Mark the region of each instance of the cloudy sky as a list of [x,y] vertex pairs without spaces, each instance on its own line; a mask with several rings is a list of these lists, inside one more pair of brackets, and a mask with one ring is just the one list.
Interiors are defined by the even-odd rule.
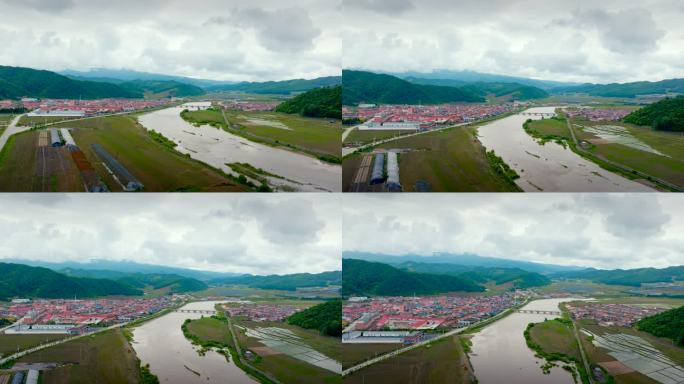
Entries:
[[430,71],[434,69],[468,70],[552,80],[606,83],[684,77],[684,3],[679,0],[440,0],[343,0],[344,25],[342,34],[344,44],[343,67],[397,72],[408,71]]
[[662,267],[684,264],[684,199],[681,195],[651,194],[536,194],[532,195],[512,194],[433,194],[429,195],[407,194],[403,195],[345,195],[343,207],[343,250],[372,252],[399,255],[407,254],[430,255],[435,252],[467,253],[502,258],[566,265],[606,268]]
[[43,194],[39,195],[5,194],[0,197],[0,258],[15,258],[57,262],[64,261],[87,261],[91,259],[124,260],[161,265],[218,271],[259,274],[280,274],[306,272],[315,273],[341,269],[341,220],[339,195],[300,195],[294,196],[266,195],[205,194],[183,195],[174,194],[96,195]]
[[0,65],[25,66],[53,70],[73,69],[82,70],[101,67],[134,70],[212,79],[240,81],[281,80],[291,78],[310,78],[328,75],[339,75],[341,55],[340,20],[340,0],[293,0],[289,1],[267,0],[250,1],[228,0],[0,0],[0,9],[5,16],[0,24]]

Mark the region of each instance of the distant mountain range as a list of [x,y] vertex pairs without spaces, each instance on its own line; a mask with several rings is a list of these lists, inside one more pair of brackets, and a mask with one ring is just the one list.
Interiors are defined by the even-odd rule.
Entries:
[[585,84],[576,86],[562,87],[557,87],[550,92],[554,93],[584,93],[595,96],[626,98],[634,98],[640,95],[661,94],[684,94],[684,79],[669,79],[656,82],[646,82],[648,81],[625,83],[601,84]]
[[174,274],[144,273],[126,273],[108,270],[93,270],[66,268],[58,271],[68,276],[104,279],[109,279],[138,289],[153,290],[162,290],[168,293],[179,293],[200,291],[208,288],[207,284],[199,280]]
[[436,263],[451,264],[470,267],[515,268],[530,272],[535,272],[543,274],[550,274],[555,272],[584,270],[585,267],[564,266],[506,259],[466,254],[434,253],[430,256],[412,255],[413,254],[401,255],[392,255],[375,253],[348,251],[342,253],[344,258],[352,258],[398,265],[409,262],[420,263]]
[[394,104],[435,104],[453,102],[485,102],[484,98],[470,90],[447,86],[417,84],[394,76],[369,72],[349,70],[343,70],[343,105],[353,105],[361,103]]
[[102,279],[71,277],[43,267],[33,267],[25,265],[8,263],[0,263],[0,300],[6,300],[13,297],[48,298],[71,298],[75,296],[79,298],[118,295],[142,295],[142,291],[128,285],[108,279]]
[[262,94],[279,94],[288,95],[286,94],[305,92],[314,89],[324,87],[334,87],[342,84],[342,78],[338,76],[330,76],[311,79],[297,79],[281,81],[257,82],[244,82],[232,84],[227,84],[215,85],[206,87],[207,91],[214,92],[240,92]]
[[315,287],[323,287],[342,284],[342,271],[331,271],[316,274],[304,273],[285,275],[271,275],[261,276],[249,275],[219,278],[209,281],[210,284],[218,284],[222,285],[235,284],[245,285],[254,288],[294,291],[298,288]]
[[502,101],[512,101],[517,100],[522,101],[545,98],[549,96],[549,93],[542,89],[532,86],[515,83],[487,82],[478,82],[470,83],[457,80],[441,79],[428,79],[409,77],[407,81],[417,84],[434,85],[455,87],[469,91],[483,98],[491,99],[496,98]]
[[483,292],[485,288],[469,279],[443,274],[418,273],[396,268],[387,264],[362,260],[343,258],[343,274],[342,295],[347,296],[403,296],[436,294],[454,292]]
[[653,268],[644,268],[624,270],[623,269],[609,270],[587,269],[576,271],[557,272],[551,277],[558,278],[585,279],[601,283],[615,285],[638,286],[644,283],[656,283],[663,282],[684,281],[684,265],[659,269]]
[[546,80],[541,80],[512,76],[482,73],[473,71],[436,70],[429,72],[418,72],[386,73],[394,76],[406,79],[411,78],[450,80],[459,81],[465,83],[515,83],[540,88],[544,90],[549,90],[554,88],[580,85],[576,83],[552,81]]
[[94,68],[87,71],[66,70],[58,73],[68,77],[79,80],[85,80],[107,82],[116,84],[135,80],[158,81],[170,81],[197,86],[202,88],[215,85],[230,84],[235,82],[211,80],[160,74],[121,69]]
[[[145,264],[129,261],[91,260],[88,262],[61,262],[57,263],[41,261],[17,259],[2,259],[2,261],[7,262],[43,267],[51,269],[55,271],[71,270],[82,271],[92,271],[93,275],[102,278],[115,278],[136,273],[176,275],[206,281],[221,277],[233,277],[243,275],[234,273],[207,271],[179,268],[149,264]],[[103,271],[110,275],[95,275],[99,271]]]

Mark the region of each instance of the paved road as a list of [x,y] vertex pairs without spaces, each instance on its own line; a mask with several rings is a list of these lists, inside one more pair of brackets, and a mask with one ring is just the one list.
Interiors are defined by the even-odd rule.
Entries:
[[104,328],[95,332],[84,334],[55,341],[37,346],[5,357],[0,360],[0,365],[1,365],[8,361],[17,359],[24,356],[38,351],[74,340],[85,337],[122,327],[128,324],[127,322],[109,326],[111,327]]
[[242,357],[243,356],[242,352],[241,347],[236,336],[235,335],[230,317],[226,316],[227,321],[230,332],[233,339],[233,342],[235,346],[238,358],[242,364],[250,368],[255,371],[260,373],[272,381],[277,384],[284,384],[281,382],[271,375],[264,372],[256,368],[252,365],[244,361]]
[[17,127],[18,121],[25,115],[18,115],[12,120],[6,129],[5,129],[0,137],[0,152],[4,148],[5,144],[12,135],[26,131],[30,129],[30,127]]
[[357,128],[357,126],[352,126],[354,127],[346,128],[342,134],[342,142],[344,142],[347,137],[351,132],[353,130]]

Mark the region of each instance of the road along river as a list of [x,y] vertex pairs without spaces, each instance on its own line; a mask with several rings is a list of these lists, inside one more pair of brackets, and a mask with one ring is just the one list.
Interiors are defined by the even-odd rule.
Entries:
[[[559,367],[552,368],[549,374],[543,374],[541,367],[544,363],[543,359],[536,358],[534,352],[527,347],[524,335],[524,331],[530,322],[536,323],[559,316],[544,314],[529,314],[516,312],[487,326],[473,336],[470,360],[479,383],[484,384],[508,383],[513,384],[574,384],[573,378],[570,373]],[[558,305],[562,302],[576,301],[580,299],[565,298],[561,299],[550,299],[536,300],[524,306],[521,310],[559,311]]]
[[[147,322],[133,330],[134,341],[132,345],[143,365],[149,364],[151,372],[157,376],[161,383],[215,383],[252,384],[257,382],[236,366],[224,356],[214,351],[207,351],[206,355],[200,356],[190,341],[186,339],[180,327],[187,318],[193,319],[200,318],[202,314],[172,312]],[[180,309],[186,310],[213,310],[218,301],[191,302]]]
[[[531,192],[541,191],[550,192],[621,192],[654,191],[652,188],[600,168],[597,164],[585,159],[568,149],[554,142],[548,142],[542,145],[524,131],[523,124],[528,119],[541,119],[541,116],[516,114],[487,124],[478,129],[479,139],[488,150],[493,150],[513,169],[521,176],[516,182],[524,191]],[[528,109],[524,113],[554,113],[556,107],[538,107]]]
[[[283,178],[268,177],[269,185],[308,192],[341,192],[342,166],[328,164],[314,158],[291,151],[272,147],[254,142],[220,129],[207,125],[196,127],[182,119],[180,114],[186,106],[179,106],[149,113],[139,117],[139,122],[147,129],[156,131],[178,144],[176,150],[198,160],[229,173],[235,174],[226,163],[246,163]],[[190,103],[189,105],[207,106],[211,103]]]

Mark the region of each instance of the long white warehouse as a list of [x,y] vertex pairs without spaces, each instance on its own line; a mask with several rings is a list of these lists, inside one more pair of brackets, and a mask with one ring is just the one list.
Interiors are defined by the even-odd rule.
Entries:
[[66,145],[69,146],[77,147],[77,146],[73,138],[70,133],[70,130],[67,128],[61,128],[60,131],[62,136],[65,141]]

